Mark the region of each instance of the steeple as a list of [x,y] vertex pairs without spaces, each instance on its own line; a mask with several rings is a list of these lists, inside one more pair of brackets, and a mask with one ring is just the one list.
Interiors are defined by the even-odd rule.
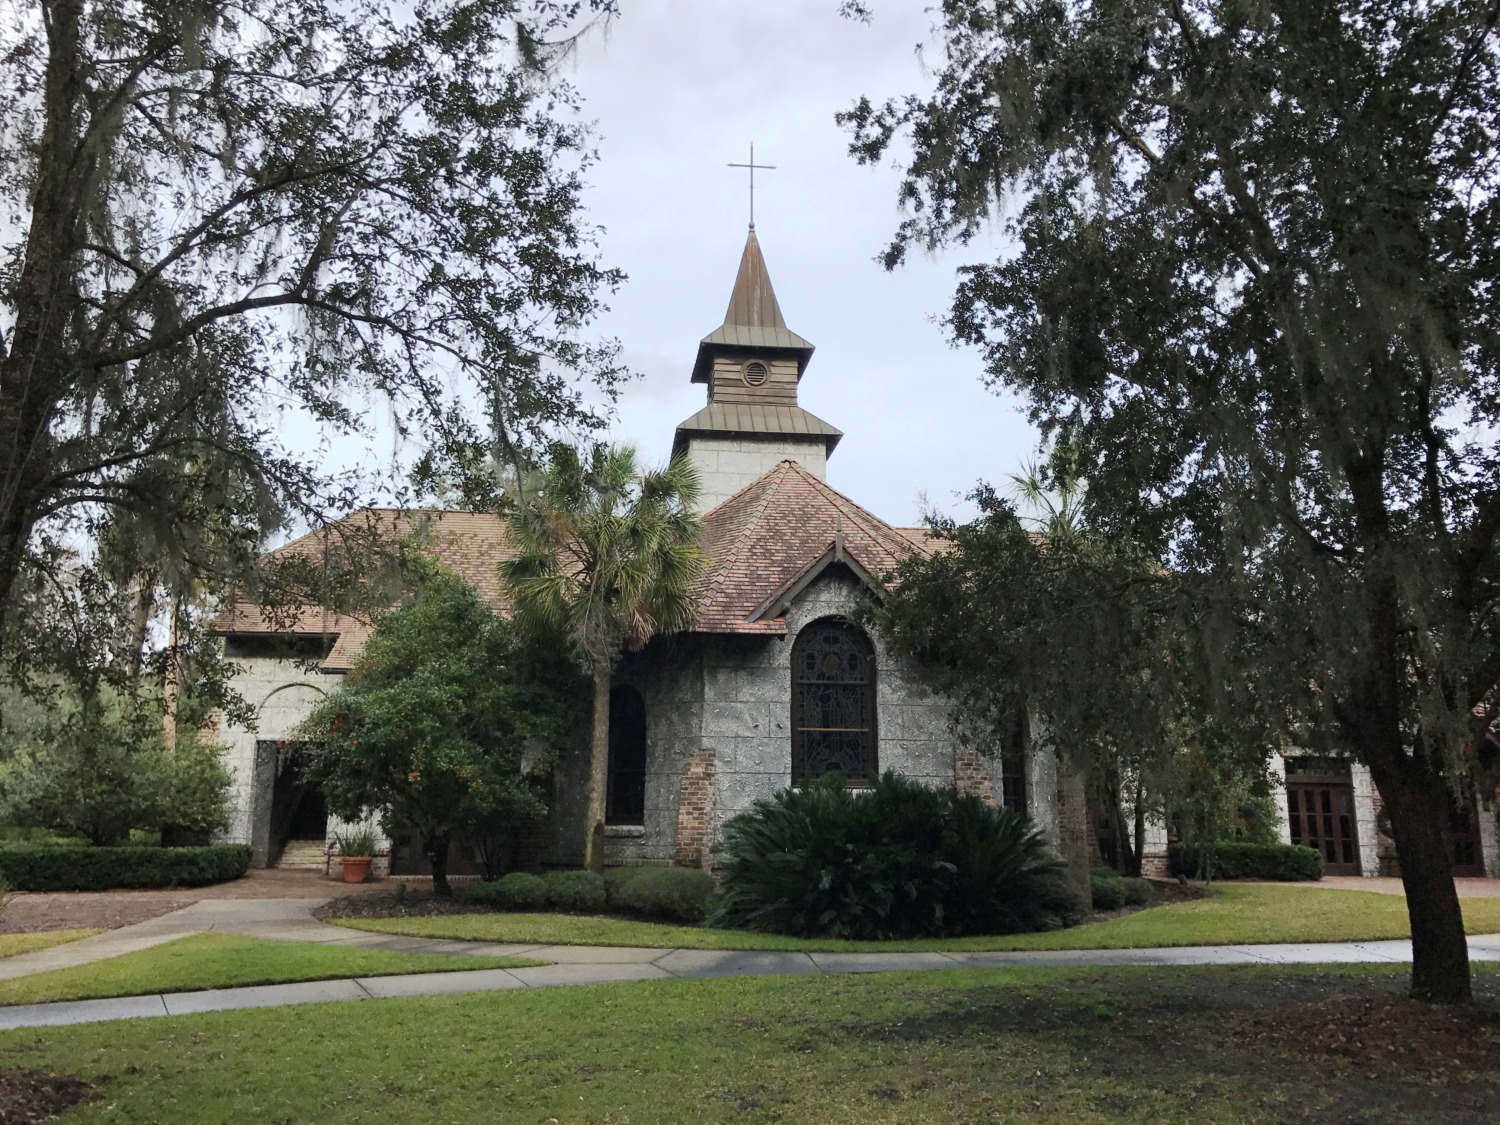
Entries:
[[813,345],[786,327],[753,226],[749,231],[723,324],[700,342],[691,381],[708,385],[708,405],[678,426],[672,454],[686,454],[699,473],[703,509],[708,510],[758,479],[784,460],[793,460],[819,479],[825,476],[827,458],[842,436],[841,431],[802,409],[798,403],[798,385],[814,350]]
[[799,381],[814,350],[813,345],[787,328],[776,297],[753,225],[749,231],[723,324],[700,342],[692,379],[695,383],[709,383],[715,353],[728,348],[742,351],[764,349],[794,354],[797,364],[797,376]]

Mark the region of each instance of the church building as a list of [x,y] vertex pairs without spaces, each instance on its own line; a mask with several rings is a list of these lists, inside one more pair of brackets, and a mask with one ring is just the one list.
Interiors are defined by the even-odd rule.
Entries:
[[[619,663],[611,696],[606,863],[707,865],[722,824],[758,799],[837,770],[856,786],[889,769],[933,785],[952,785],[1027,812],[1051,835],[1058,831],[1056,766],[1051,756],[1018,746],[990,759],[956,745],[948,705],[928,688],[919,669],[897,657],[853,619],[860,603],[883,595],[885,576],[905,557],[933,549],[924,529],[894,527],[831,487],[825,477],[842,431],[800,407],[798,391],[813,356],[813,345],[787,327],[752,226],[722,324],[699,343],[690,379],[706,387],[707,404],[677,427],[672,452],[686,456],[700,476],[701,536],[709,567],[692,627],[654,640]],[[296,731],[313,704],[340,683],[369,634],[369,624],[309,605],[290,626],[250,603],[228,606],[217,622],[229,654],[243,670],[234,684],[259,715],[256,729],[224,728],[235,780],[232,840],[252,844],[259,863],[326,867],[332,829],[320,798],[297,776]],[[491,514],[366,509],[343,520],[392,534],[421,521],[438,556],[504,613],[497,567],[509,550],[503,521]],[[549,816],[526,837],[527,862],[563,866],[582,862],[588,759],[586,732],[553,769]],[[390,842],[393,873],[424,874],[420,847],[399,839]],[[316,532],[280,550],[320,551],[326,532]]]

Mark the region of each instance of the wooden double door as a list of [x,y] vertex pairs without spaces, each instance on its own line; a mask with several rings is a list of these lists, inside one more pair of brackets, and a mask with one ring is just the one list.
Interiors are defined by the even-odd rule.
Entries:
[[1325,778],[1300,778],[1286,782],[1288,816],[1292,844],[1312,847],[1323,855],[1325,873],[1332,875],[1360,875],[1358,835],[1355,818],[1352,785],[1348,780]]

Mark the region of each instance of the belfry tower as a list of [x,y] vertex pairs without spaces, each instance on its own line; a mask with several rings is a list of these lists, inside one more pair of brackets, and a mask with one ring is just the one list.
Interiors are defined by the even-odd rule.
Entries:
[[708,387],[708,404],[677,427],[672,455],[686,454],[701,480],[700,510],[709,511],[768,472],[780,461],[792,459],[821,480],[826,477],[826,462],[843,433],[798,406],[798,386],[815,347],[787,328],[772,287],[753,225],[749,232],[723,325],[701,341],[691,379]]

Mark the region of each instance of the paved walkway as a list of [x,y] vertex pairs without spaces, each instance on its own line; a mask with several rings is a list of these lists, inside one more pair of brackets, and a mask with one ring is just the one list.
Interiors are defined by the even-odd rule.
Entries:
[[[871,972],[949,968],[1048,966],[1178,966],[1256,964],[1395,964],[1411,962],[1410,941],[1219,946],[1075,951],[911,953],[798,953],[510,944],[440,940],[370,933],[326,924],[311,916],[320,899],[206,900],[167,915],[69,944],[0,960],[0,980],[97,961],[201,932],[220,932],[267,938],[447,955],[517,956],[549,963],[529,968],[472,970],[220,989],[109,999],[0,1007],[0,1030],[310,1003],[658,979]],[[1500,934],[1469,938],[1471,960],[1500,961]]]

